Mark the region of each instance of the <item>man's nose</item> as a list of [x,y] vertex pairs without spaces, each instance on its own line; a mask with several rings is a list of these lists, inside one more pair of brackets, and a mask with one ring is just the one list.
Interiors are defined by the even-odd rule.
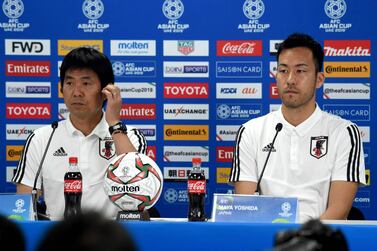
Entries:
[[286,82],[288,86],[289,87],[293,85],[295,85],[296,81],[296,76],[294,72],[293,71],[288,74],[288,79],[287,77]]
[[83,91],[81,85],[74,85],[73,91],[73,95],[76,96],[81,96],[83,95]]

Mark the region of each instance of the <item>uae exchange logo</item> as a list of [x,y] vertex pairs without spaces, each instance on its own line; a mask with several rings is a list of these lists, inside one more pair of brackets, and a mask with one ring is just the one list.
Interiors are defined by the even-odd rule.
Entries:
[[2,8],[4,13],[8,18],[12,19],[16,19],[20,17],[23,13],[24,11],[24,5],[22,1],[20,0],[5,0],[3,3]]
[[101,17],[104,12],[104,6],[101,0],[85,0],[82,6],[82,10],[84,15],[89,19],[97,19]]
[[184,6],[181,0],[165,0],[162,7],[163,14],[164,14],[166,18],[174,20],[179,19],[182,15],[184,11]]
[[325,12],[328,17],[334,19],[339,19],[344,16],[344,15],[346,12],[347,6],[345,1],[343,0],[327,0],[324,7]]
[[246,0],[243,6],[243,10],[244,14],[247,18],[255,20],[255,19],[259,19],[264,13],[265,9],[265,6],[262,0]]

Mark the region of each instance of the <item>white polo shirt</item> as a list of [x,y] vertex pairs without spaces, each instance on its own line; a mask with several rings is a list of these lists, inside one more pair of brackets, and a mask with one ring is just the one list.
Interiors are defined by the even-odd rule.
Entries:
[[[82,174],[83,180],[82,209],[90,209],[99,211],[110,217],[114,217],[119,209],[110,201],[105,193],[103,186],[104,178],[108,163],[116,156],[115,151],[115,146],[108,130],[108,126],[104,113],[101,120],[89,136],[85,136],[78,130],[73,125],[69,119],[60,121],[53,137],[42,168],[37,184],[37,188],[40,189],[43,182],[43,191],[47,209],[46,213],[53,219],[60,219],[63,215],[65,206],[64,195],[64,176],[68,168],[68,158],[73,156],[78,157],[78,166]],[[20,183],[33,188],[35,177],[52,130],[52,126],[45,126],[36,130],[30,135],[26,141],[25,146],[14,177],[12,181],[16,183]],[[140,153],[146,153],[146,141],[143,135],[135,128],[127,126],[127,135],[134,146]]]
[[277,123],[283,123],[283,128],[277,137],[261,182],[261,194],[277,196],[289,196],[298,197],[300,218],[301,223],[311,218],[318,218],[327,209],[330,181],[347,181],[365,184],[365,173],[363,149],[360,133],[357,126],[351,122],[322,111],[317,105],[315,111],[306,121],[295,127],[288,123],[284,118],[281,109],[258,118],[253,119],[242,125],[237,135],[232,169],[229,181],[233,183],[239,181],[248,181],[257,182],[260,175],[274,136],[276,132],[275,128]]

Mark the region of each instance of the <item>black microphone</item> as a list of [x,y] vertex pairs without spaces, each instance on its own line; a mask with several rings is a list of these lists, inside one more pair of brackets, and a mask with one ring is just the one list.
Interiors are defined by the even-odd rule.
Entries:
[[275,128],[276,132],[272,142],[267,156],[262,170],[261,175],[258,180],[255,192],[254,193],[255,195],[259,195],[260,193],[260,183],[262,179],[265,169],[269,159],[271,153],[277,136],[280,131],[281,131],[283,126],[282,123],[277,123]]
[[[48,141],[43,155],[39,166],[35,177],[33,186],[32,191],[32,199],[34,214],[34,219],[37,220],[38,220],[37,203],[37,189],[36,187],[38,178],[42,169],[43,164],[53,136],[57,127],[58,127],[58,123],[59,122],[55,121],[51,124],[52,129],[53,129],[51,133]],[[43,219],[48,218],[46,215],[40,214],[40,215]]]

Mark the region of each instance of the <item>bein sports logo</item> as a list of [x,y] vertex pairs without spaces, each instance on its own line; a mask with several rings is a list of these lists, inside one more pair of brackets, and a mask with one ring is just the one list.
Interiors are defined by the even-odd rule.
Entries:
[[243,12],[244,14],[247,18],[255,20],[258,19],[263,16],[265,10],[265,6],[262,0],[246,0],[243,6]]
[[162,11],[166,18],[173,20],[179,19],[183,14],[184,10],[184,6],[181,0],[165,0],[162,7]]
[[2,6],[3,12],[8,18],[12,19],[16,19],[18,18],[23,14],[24,10],[24,5],[22,1],[20,0],[5,0]]
[[347,8],[346,2],[343,0],[327,0],[324,6],[324,9],[327,16],[332,19],[339,19],[345,15]]
[[85,0],[82,6],[82,10],[84,15],[89,19],[97,19],[101,17],[103,15],[104,11],[104,6],[101,0]]

